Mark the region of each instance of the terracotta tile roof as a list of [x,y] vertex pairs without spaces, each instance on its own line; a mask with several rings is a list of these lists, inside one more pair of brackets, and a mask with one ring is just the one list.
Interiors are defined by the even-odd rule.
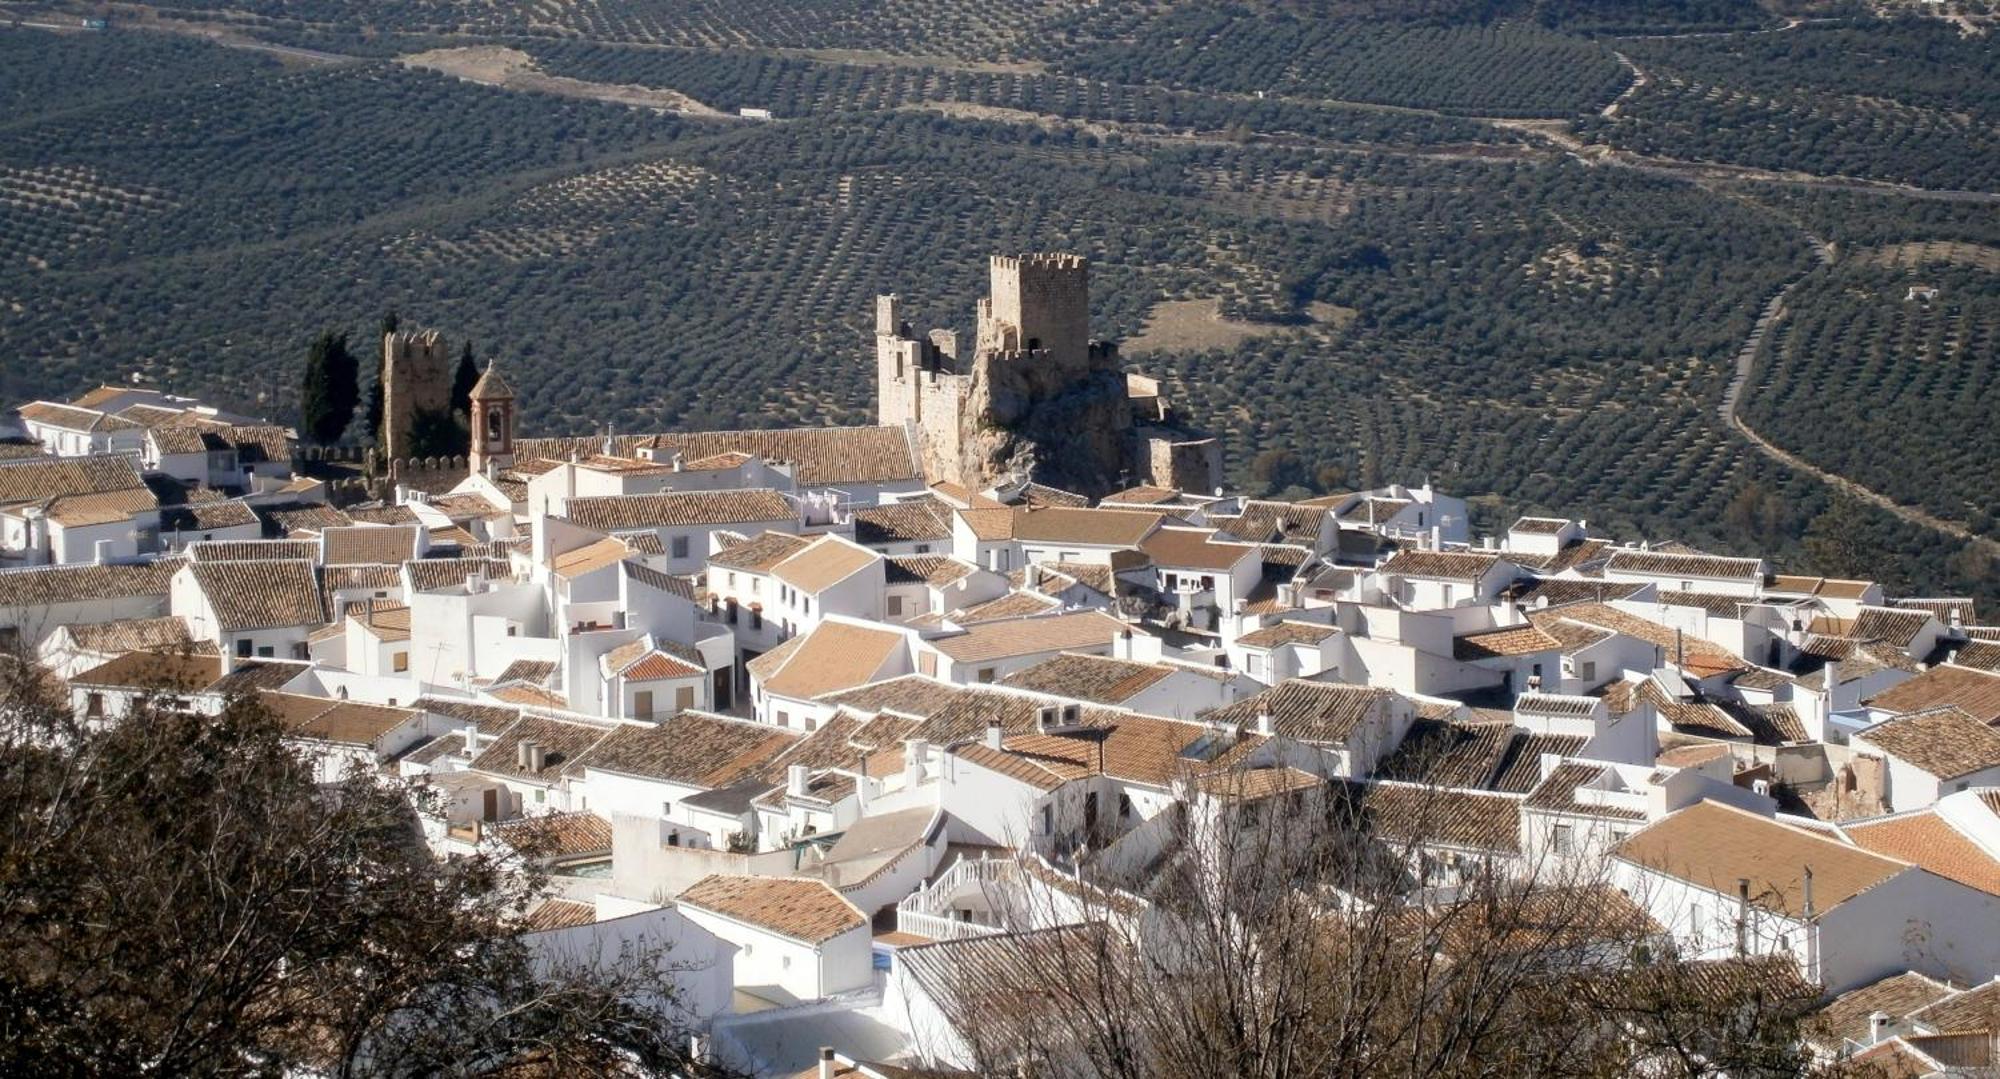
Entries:
[[1562,640],[1531,623],[1524,625],[1505,627],[1456,637],[1453,641],[1453,654],[1455,659],[1468,662],[1491,658],[1514,657],[1562,650],[1565,644]]
[[1020,507],[1012,510],[1012,538],[1027,542],[1073,544],[1080,546],[1118,547],[1137,547],[1165,518],[1164,514],[1132,510],[1104,509],[1080,509],[1056,507]]
[[1857,846],[1875,853],[1914,864],[1933,873],[1990,894],[2000,895],[2000,861],[1931,808],[1918,812],[1870,821],[1844,823],[1842,829]]
[[[1342,519],[1370,525],[1382,524],[1391,520],[1413,503],[1411,500],[1379,497],[1365,497],[1339,514]],[[1307,500],[1309,504],[1320,500]]]
[[396,526],[362,525],[326,528],[322,533],[321,541],[324,552],[321,562],[328,566],[365,564],[396,565],[416,557],[420,529],[416,525]]
[[408,606],[377,601],[372,607],[363,604],[360,611],[349,610],[348,618],[381,642],[408,641],[411,635],[411,612]]
[[1565,762],[1556,767],[1531,791],[1523,804],[1527,808],[1548,812],[1588,816],[1614,820],[1645,820],[1645,814],[1640,811],[1578,799],[1576,795],[1579,788],[1596,783],[1612,770],[1603,766],[1578,762]]
[[243,561],[239,562],[194,562],[185,567],[212,609],[219,629],[228,632],[254,629],[320,625],[325,619],[314,567],[306,561]]
[[1516,582],[1504,594],[1518,605],[1536,610],[1576,603],[1603,603],[1632,597],[1646,588],[1646,584],[1551,578],[1536,578]]
[[1741,618],[1741,607],[1759,602],[1755,599],[1720,593],[1660,589],[1656,594],[1656,602],[1663,605],[1700,608],[1712,617],[1732,619]]
[[681,527],[710,525],[796,522],[798,514],[787,500],[775,491],[767,489],[746,489],[570,498],[566,504],[565,517],[578,525],[600,531],[646,527]]
[[1534,734],[1524,733],[1515,737],[1509,745],[1492,780],[1487,785],[1489,789],[1503,793],[1530,794],[1542,782],[1541,761],[1544,756],[1569,757],[1581,752],[1588,739],[1580,735]]
[[221,661],[218,655],[198,655],[176,652],[131,651],[76,675],[69,681],[78,687],[191,691],[204,689],[221,677]]
[[1972,641],[1956,649],[1950,662],[1954,665],[1990,673],[2000,673],[2000,643],[1985,641]]
[[1384,688],[1291,679],[1253,696],[1206,713],[1202,718],[1211,723],[1237,723],[1245,730],[1255,730],[1259,715],[1268,712],[1272,718],[1272,732],[1278,736],[1304,742],[1323,743],[1344,743],[1358,728],[1383,712],[1394,693]]
[[716,873],[695,883],[677,896],[676,904],[714,913],[810,945],[820,944],[852,930],[865,928],[868,923],[862,911],[827,884],[815,879],[720,875]]
[[1954,707],[1944,706],[1923,711],[1908,713],[1859,732],[1852,736],[1941,779],[1953,779],[2000,765],[2000,731]]
[[1808,629],[1815,634],[1847,638],[1860,641],[1881,640],[1907,648],[1933,619],[1929,612],[1865,606],[1853,618],[1841,618],[1825,615],[1814,618]]
[[1934,1031],[1949,1033],[1957,1032],[1992,1031],[1996,1029],[1996,1020],[2000,1020],[2000,979],[1995,979],[1954,994],[1909,1013],[1908,1018]]
[[234,445],[241,463],[278,463],[290,460],[294,439],[286,428],[274,425],[226,425],[221,431],[222,437]]
[[331,506],[318,503],[259,504],[253,508],[264,522],[267,535],[287,536],[302,531],[317,532],[327,528],[351,525],[353,521],[345,513]]
[[187,555],[196,562],[276,560],[318,560],[321,545],[314,540],[204,540],[187,544]]
[[[794,462],[796,479],[801,485],[814,486],[918,480],[923,477],[912,442],[902,425],[861,427],[819,427],[732,431],[689,432],[617,436],[610,440],[613,455],[635,457],[641,448],[651,448],[660,459],[678,451],[685,460],[698,461],[731,452],[747,453],[773,462]],[[538,458],[560,461],[598,452],[605,441],[600,435],[556,438],[524,439],[516,442],[517,462]]]
[[[573,767],[581,756],[605,739],[615,728],[606,725],[522,714],[470,763],[471,768],[493,774],[550,782],[565,773],[574,774]],[[543,768],[537,772],[519,766],[517,745],[524,740],[531,740],[544,751]]]
[[1878,1011],[1887,1013],[1895,1022],[1954,993],[1951,987],[1918,972],[1903,972],[1837,996],[1817,1011],[1819,1029],[1807,1031],[1809,1038],[1823,1051],[1836,1054],[1847,1040],[1865,1045],[1871,1033],[1871,1016]]
[[157,498],[149,488],[143,486],[136,488],[65,496],[53,499],[44,504],[44,511],[50,520],[66,527],[82,527],[126,521],[159,508]]
[[2000,722],[2000,675],[1962,666],[1943,665],[1934,668],[1875,695],[1866,702],[1870,707],[1889,712],[1912,712],[1945,706],[1955,707],[1983,723]]
[[965,578],[976,572],[978,567],[950,556],[932,555],[892,556],[886,559],[885,574],[887,584],[923,583],[940,586],[948,585]]
[[552,560],[552,571],[556,576],[568,579],[574,579],[615,565],[633,553],[627,543],[615,537],[608,537],[556,555]]
[[[761,680],[764,693],[802,700],[868,683],[904,644],[903,633],[872,629],[848,623],[826,622],[796,640],[798,644],[779,661],[766,666]],[[775,649],[758,660],[765,660],[777,654]]]
[[1000,682],[1003,686],[1106,704],[1121,704],[1175,672],[1171,667],[1108,657],[1065,653],[1010,674]]
[[1838,579],[1797,575],[1771,575],[1765,581],[1765,592],[1799,596],[1829,596],[1836,598],[1857,599],[1864,595],[1872,582],[1858,580]]
[[596,920],[594,904],[563,898],[550,898],[544,900],[522,918],[518,926],[522,932],[541,932],[572,928],[593,924]]
[[161,531],[165,533],[213,531],[228,528],[259,525],[259,520],[254,511],[248,504],[235,500],[222,500],[163,507],[161,511]]
[[867,546],[911,542],[948,542],[952,535],[951,511],[941,502],[933,498],[924,498],[874,507],[856,512],[853,517],[855,542]]
[[[1664,650],[1662,659],[1672,662],[1676,645],[1676,635],[1672,627],[1628,613],[1602,603],[1579,603],[1565,606],[1558,611],[1535,611],[1528,615],[1531,622],[1539,626],[1557,618],[1619,633],[1654,645]],[[1687,657],[1710,656],[1729,663],[1731,668],[1743,666],[1742,662],[1724,648],[1690,634],[1681,634],[1679,646]]]
[[1521,732],[1509,722],[1462,722],[1445,719],[1421,718],[1414,721],[1393,753],[1383,760],[1377,770],[1376,778],[1456,788],[1485,789],[1496,775],[1512,743]]
[[[110,428],[107,423],[115,418],[97,409],[44,401],[34,401],[21,406],[16,410],[22,420],[65,430],[87,432]],[[133,421],[126,420],[124,426],[134,426]]]
[[165,616],[145,619],[127,619],[95,623],[72,623],[65,627],[72,645],[79,650],[106,653],[152,650],[172,651],[193,643],[185,621],[179,617]]
[[[123,417],[150,427],[146,437],[160,455],[198,454],[233,451],[233,445],[216,432],[193,424],[172,422],[182,414],[170,412],[164,422],[146,423],[146,418],[159,411],[148,406],[137,406],[119,414]],[[139,409],[147,410],[141,415],[131,415]]]
[[567,710],[569,702],[565,696],[548,687],[525,684],[494,686],[486,691],[488,696],[494,700],[509,704],[559,710]]
[[776,578],[807,594],[817,594],[881,562],[882,555],[834,536],[821,536],[809,545],[778,563],[771,571]]
[[1007,620],[1016,620],[1051,613],[1062,605],[1055,599],[1037,592],[1017,591],[950,613],[950,620],[962,627]]
[[418,519],[413,509],[406,505],[350,505],[343,509],[356,524],[397,525],[416,523]]
[[1761,560],[1753,558],[1733,558],[1701,554],[1685,554],[1627,549],[1621,549],[1612,553],[1605,565],[1606,573],[1629,573],[1638,575],[1703,579],[1755,579],[1761,583],[1763,578]]
[[1096,611],[1085,611],[1071,614],[980,623],[959,634],[931,639],[928,644],[957,662],[974,663],[996,659],[1109,645],[1127,628],[1122,622]]
[[1509,532],[1533,535],[1553,535],[1558,534],[1573,522],[1568,519],[1523,516],[1509,526]]
[[1232,802],[1252,802],[1325,786],[1327,780],[1312,773],[1291,766],[1258,766],[1247,768],[1234,768],[1209,773],[1196,777],[1192,783],[1193,789],[1210,797]]
[[[1074,582],[1108,597],[1114,596],[1117,589],[1114,566],[1089,563],[1052,562],[1041,564],[1044,580],[1039,590],[1052,595],[1067,589]],[[1020,588],[1025,582],[1026,570],[1020,571],[1023,580],[1015,584]],[[1050,580],[1050,574],[1067,580]]]
[[1251,544],[1215,541],[1212,529],[1160,528],[1138,545],[1160,567],[1170,569],[1190,569],[1220,571],[1230,570],[1247,558],[1260,556],[1259,547]]
[[415,710],[297,694],[266,691],[258,695],[260,701],[292,736],[351,745],[373,746],[382,736],[416,719],[420,714]]
[[1754,905],[1795,917],[1803,912],[1803,867],[1812,867],[1815,909],[1821,913],[1907,870],[1905,864],[1844,844],[1836,838],[1714,802],[1705,801],[1672,814],[1627,839],[1614,853],[1621,859],[1733,898],[1740,878],[1749,880],[1750,900]]
[[1975,599],[1968,597],[1909,597],[1888,600],[1888,605],[1895,608],[1928,611],[1941,623],[1950,625],[1955,614],[1962,625],[1978,624]]
[[85,457],[46,458],[37,457],[0,460],[0,505],[27,502],[41,502],[48,499],[112,491],[146,489],[140,474],[130,458],[122,455],[101,455]]
[[412,702],[412,708],[473,725],[481,734],[497,735],[519,719],[520,713],[517,708],[469,700],[425,696]]
[[1237,638],[1237,645],[1249,648],[1268,649],[1290,644],[1318,644],[1340,632],[1336,627],[1326,624],[1308,622],[1282,621],[1242,635]]
[[552,677],[558,665],[554,662],[524,659],[517,659],[509,664],[495,679],[496,684],[514,681],[524,681],[537,684],[544,684]]
[[525,817],[496,825],[493,830],[497,838],[524,854],[539,858],[572,858],[594,854],[609,854],[612,848],[612,828],[609,820],[587,811],[551,813]]
[[1018,496],[1021,502],[1032,504],[1073,508],[1087,508],[1091,501],[1084,495],[1037,483],[1031,482],[1023,487]]
[[710,555],[708,562],[710,566],[761,573],[769,572],[774,566],[813,543],[810,539],[782,532],[766,531],[752,538]]
[[1595,697],[1529,691],[1520,694],[1515,701],[1515,713],[1522,714],[1570,718],[1585,718],[1594,714],[1598,701]]
[[1371,831],[1396,843],[1415,843],[1427,848],[1443,846],[1506,854],[1520,853],[1520,813],[1522,801],[1518,797],[1406,783],[1375,783],[1362,785],[1357,802]]
[[1233,518],[1215,518],[1216,525],[1238,539],[1254,543],[1285,541],[1316,543],[1329,510],[1325,508],[1278,501],[1250,500],[1244,504],[1242,512]]
[[173,574],[187,562],[179,558],[129,564],[114,563],[36,567],[0,571],[0,608],[44,606],[124,597],[168,595]]
[[476,573],[494,581],[503,581],[512,579],[512,567],[509,561],[480,558],[456,558],[434,559],[428,558],[405,563],[405,569],[412,588],[417,591],[431,591],[463,585],[469,577]]
[[993,542],[1014,539],[1015,509],[960,509],[954,511],[978,540]]
[[1470,582],[1480,580],[1502,562],[1501,556],[1489,553],[1423,551],[1403,549],[1379,566],[1381,573],[1412,577]]

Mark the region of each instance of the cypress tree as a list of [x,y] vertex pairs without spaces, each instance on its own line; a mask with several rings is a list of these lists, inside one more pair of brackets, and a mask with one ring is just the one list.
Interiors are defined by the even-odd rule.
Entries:
[[463,347],[454,375],[450,404],[452,411],[466,416],[470,416],[471,393],[479,378],[479,372],[476,362],[472,343],[468,340]]
[[302,435],[318,445],[335,444],[351,421],[359,401],[358,363],[348,348],[346,334],[327,331],[315,338],[309,349],[300,400],[300,430]]

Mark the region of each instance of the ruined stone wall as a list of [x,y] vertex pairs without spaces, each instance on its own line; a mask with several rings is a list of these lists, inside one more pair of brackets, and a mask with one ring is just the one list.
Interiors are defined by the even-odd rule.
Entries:
[[1212,493],[1220,483],[1222,472],[1221,447],[1219,441],[1211,437],[1191,437],[1189,433],[1147,427],[1137,432],[1140,449],[1135,455],[1142,463],[1138,482],[1196,493]]
[[440,412],[449,410],[454,358],[444,337],[435,330],[394,332],[384,336],[383,390],[384,451],[389,458],[404,458],[410,456],[414,418],[419,411]]

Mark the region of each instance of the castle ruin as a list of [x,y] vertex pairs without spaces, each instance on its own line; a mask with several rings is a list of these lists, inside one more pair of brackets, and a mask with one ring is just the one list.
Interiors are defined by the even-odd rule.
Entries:
[[918,339],[903,319],[897,294],[877,297],[878,423],[912,427],[927,477],[980,489],[1013,479],[1029,479],[1093,495],[1140,483],[1191,491],[1211,491],[1220,480],[1220,454],[1217,440],[1180,425],[1155,380],[1123,371],[1116,344],[1089,339],[1088,260],[1075,254],[1040,253],[990,258],[990,294],[978,302],[975,343],[969,356],[961,356],[956,333],[937,329]]
[[428,413],[450,413],[454,360],[445,338],[436,330],[390,332],[384,335],[381,374],[383,392],[382,433],[384,454],[388,459],[401,459],[414,455],[413,435],[417,415]]

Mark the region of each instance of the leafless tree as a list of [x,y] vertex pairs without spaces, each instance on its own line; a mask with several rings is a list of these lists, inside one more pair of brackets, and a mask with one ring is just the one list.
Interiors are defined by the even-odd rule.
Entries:
[[1450,1076],[1803,1075],[1815,1068],[1799,1037],[1802,1018],[1819,994],[1785,960],[1686,961],[1640,907],[1607,885],[1600,869],[1469,860],[1440,877],[1434,852],[1450,844],[1451,797],[1433,788],[1407,787],[1391,807],[1374,787],[1273,782],[1269,770],[1206,779],[1179,805],[1174,837],[1144,870],[1109,879],[1090,858],[1053,866],[1026,858],[1004,901],[1013,932],[939,946],[926,985],[977,1072],[1044,1076]]
[[690,1029],[675,988],[674,958],[655,950],[629,951],[616,962],[569,962],[537,954],[521,936],[520,916],[540,901],[544,881],[484,855],[440,862],[422,845],[408,791],[364,773],[321,786],[273,720],[251,701],[231,701],[218,716],[199,715],[153,700],[109,725],[85,723],[30,663],[10,662],[0,672],[0,1066],[5,1074],[273,1075],[304,1070],[339,1075],[492,1074],[691,1074]]

